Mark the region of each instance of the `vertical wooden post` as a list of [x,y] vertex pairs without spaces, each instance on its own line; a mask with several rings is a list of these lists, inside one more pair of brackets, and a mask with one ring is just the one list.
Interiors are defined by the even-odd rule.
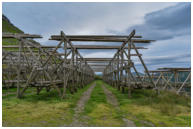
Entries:
[[76,85],[79,89],[80,87],[80,83],[79,82],[80,78],[78,68],[78,59],[77,50],[76,48],[76,53],[75,57],[76,63],[75,61],[76,65],[76,79],[77,77],[76,83]]
[[72,69],[72,93],[76,92],[75,83],[75,71],[74,66],[75,68],[74,61],[75,53],[75,49],[73,47],[72,54],[72,65],[71,63]]
[[120,50],[121,62],[121,69],[120,73],[121,71],[120,76],[120,81],[121,85],[122,93],[124,93],[124,86],[122,85],[123,83],[123,79],[124,81],[123,76],[123,67],[124,59],[123,52],[124,51]]
[[50,87],[46,87],[46,91],[49,92],[51,88]]
[[176,89],[177,85],[177,80],[178,76],[177,78],[177,73],[175,69],[174,74],[174,86]]
[[20,98],[21,97],[20,90],[20,81],[21,67],[21,51],[23,44],[21,40],[19,38],[19,51],[18,55],[19,53],[18,58],[18,63],[17,76],[17,98]]
[[120,69],[119,68],[120,64],[119,60],[120,62],[120,52],[118,52],[117,59],[118,60],[117,67],[117,87],[120,92]]
[[63,91],[62,98],[65,98],[67,83],[67,78],[66,74],[67,74],[66,68],[67,60],[67,42],[68,41],[64,40],[64,34],[61,30],[61,36],[63,37],[64,47],[64,56],[63,69]]
[[128,87],[128,98],[132,97],[131,96],[131,82],[130,73],[131,75],[130,66],[131,61],[130,57],[131,43],[129,40],[128,45],[128,63],[127,72],[128,78],[127,76],[128,80],[128,83],[127,81]]

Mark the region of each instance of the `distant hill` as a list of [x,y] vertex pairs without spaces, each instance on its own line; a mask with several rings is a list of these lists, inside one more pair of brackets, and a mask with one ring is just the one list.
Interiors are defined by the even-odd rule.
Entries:
[[16,33],[24,33],[24,32],[12,24],[8,18],[4,15],[2,15],[2,32]]
[[[12,23],[10,21],[5,15],[2,15],[2,32],[5,33],[24,33],[22,30],[17,27]],[[2,41],[2,45],[18,45],[18,40],[13,38],[8,38],[10,39],[3,39]],[[18,50],[18,48],[5,48],[7,49],[3,49],[6,50]],[[29,40],[33,43],[39,45],[39,43],[33,40]]]
[[[24,32],[12,24],[8,18],[4,15],[2,15],[2,32],[7,33],[24,33]],[[17,45],[18,44],[18,40],[13,38],[8,38],[10,39],[3,39],[2,41],[2,45]],[[9,50],[10,48],[6,48],[6,50]],[[18,48],[14,48],[15,50]],[[13,49],[13,48],[10,49],[14,50]]]

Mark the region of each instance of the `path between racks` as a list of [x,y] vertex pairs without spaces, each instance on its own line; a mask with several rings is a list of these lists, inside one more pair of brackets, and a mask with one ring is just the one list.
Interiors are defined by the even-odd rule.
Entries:
[[[88,119],[87,116],[81,116],[81,114],[84,110],[85,105],[88,101],[90,98],[92,92],[96,85],[96,82],[90,86],[87,91],[84,92],[82,96],[77,103],[76,107],[74,109],[74,113],[75,111],[73,118],[73,122],[68,126],[73,127],[88,127],[89,125],[87,123],[86,119]],[[119,103],[117,99],[114,94],[103,85],[100,86],[103,88],[103,89],[106,96],[107,102],[113,106],[117,111],[121,113],[121,111]],[[128,119],[124,116],[122,116],[122,120],[124,123],[123,127],[136,127],[135,123],[132,121]],[[150,126],[156,126],[151,123],[146,121],[140,121],[140,123],[144,123]]]
[[[87,126],[86,123],[81,122],[79,121],[80,119],[80,113],[83,112],[84,108],[84,107],[86,103],[89,99],[93,90],[96,85],[96,83],[95,83],[86,91],[85,91],[80,99],[77,103],[77,105],[74,110],[75,112],[73,119],[73,121],[70,126],[74,126],[78,127]],[[107,89],[104,85],[101,85],[107,98],[107,102],[112,105],[117,109],[115,110],[121,111],[119,105],[119,104],[116,97],[114,96],[112,92]],[[130,127],[134,127],[136,126],[133,121],[129,120],[125,118],[122,118],[122,121],[123,119],[125,125],[123,126]]]
[[70,126],[80,127],[84,126],[88,126],[86,125],[84,125],[86,124],[79,121],[80,114],[84,109],[85,104],[86,104],[90,97],[93,90],[96,85],[96,81],[92,86],[90,86],[88,90],[84,92],[82,96],[77,103],[77,105],[74,110],[75,112],[73,119],[73,121]]
[[[116,111],[117,109],[120,113],[121,111],[121,109],[120,109],[118,101],[114,94],[110,91],[103,85],[102,86],[102,87],[106,96],[107,100],[108,103],[112,105],[114,105],[112,106],[116,108]],[[123,126],[130,127],[135,127],[136,126],[133,121],[127,119],[123,117],[122,119],[125,125]]]

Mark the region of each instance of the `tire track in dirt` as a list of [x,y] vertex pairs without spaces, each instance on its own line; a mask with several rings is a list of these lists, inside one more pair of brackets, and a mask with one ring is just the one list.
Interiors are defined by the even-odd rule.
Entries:
[[86,124],[80,121],[79,122],[80,117],[80,113],[84,110],[85,105],[89,99],[93,90],[96,85],[96,83],[93,84],[93,85],[89,87],[87,91],[85,91],[77,103],[77,105],[74,110],[75,112],[73,119],[73,121],[70,126],[78,127],[87,126]]
[[[119,106],[119,103],[117,99],[114,94],[103,85],[102,86],[102,87],[106,96],[107,100],[108,103],[112,105],[114,106],[112,107],[116,107],[114,108],[120,112],[121,112],[121,110]],[[136,127],[135,123],[134,122],[123,117],[122,120],[123,120],[125,125],[123,126],[130,127]]]

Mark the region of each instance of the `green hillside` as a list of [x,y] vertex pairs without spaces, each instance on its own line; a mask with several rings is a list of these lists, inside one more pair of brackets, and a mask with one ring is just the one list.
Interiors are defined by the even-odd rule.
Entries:
[[[4,15],[2,17],[2,32],[5,33],[24,33],[24,32],[12,24],[8,18]],[[18,40],[13,38],[8,38],[10,39],[3,39],[2,42],[3,45],[18,45]],[[2,48],[5,50],[18,50],[18,48]],[[35,44],[38,44],[39,46],[39,43],[33,40],[29,40]]]
[[[7,33],[24,33],[24,32],[12,24],[8,18],[4,15],[2,17],[2,32]],[[11,38],[7,39],[3,39],[2,42],[3,45],[17,45],[18,44],[18,40],[16,39]],[[5,49],[8,50],[8,49],[9,48]]]
[[2,17],[2,32],[15,33],[25,33],[23,31],[13,25],[8,18],[4,15]]

